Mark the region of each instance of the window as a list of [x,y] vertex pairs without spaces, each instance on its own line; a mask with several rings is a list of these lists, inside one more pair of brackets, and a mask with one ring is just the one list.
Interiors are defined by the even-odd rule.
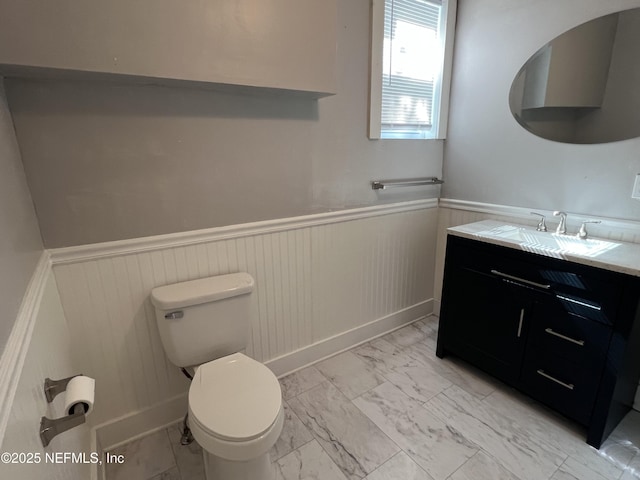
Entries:
[[372,27],[369,139],[383,138],[412,139],[444,138],[446,133],[448,99],[456,4],[455,0],[373,0]]

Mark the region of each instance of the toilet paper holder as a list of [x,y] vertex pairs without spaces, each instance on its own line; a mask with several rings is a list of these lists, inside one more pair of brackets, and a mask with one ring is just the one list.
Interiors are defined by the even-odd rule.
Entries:
[[[40,438],[44,447],[47,447],[53,438],[59,434],[82,424],[86,421],[85,415],[86,411],[86,405],[79,403],[73,406],[73,412],[63,417],[53,419],[43,416],[40,423]],[[58,394],[66,391],[69,381],[73,378],[80,375],[75,375],[70,377],[58,380],[54,380],[46,378],[44,384],[44,392],[48,403],[51,403]]]

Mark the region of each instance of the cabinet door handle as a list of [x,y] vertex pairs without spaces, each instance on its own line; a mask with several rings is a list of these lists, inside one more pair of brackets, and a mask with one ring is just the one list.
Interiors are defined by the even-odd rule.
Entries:
[[493,274],[501,277],[507,279],[525,284],[531,286],[538,288],[549,290],[552,286],[548,284],[542,284],[507,274],[492,269],[491,272]]
[[545,332],[549,334],[560,338],[567,341],[571,342],[580,346],[584,346],[585,342],[584,340],[577,340],[559,333],[550,328],[545,328]]
[[557,379],[541,370],[542,369],[538,369],[537,372],[540,375],[564,387],[570,390],[574,390],[574,384],[568,384]]
[[522,308],[520,313],[519,324],[517,333],[517,337],[520,338],[521,336],[522,329],[525,310],[526,309]]

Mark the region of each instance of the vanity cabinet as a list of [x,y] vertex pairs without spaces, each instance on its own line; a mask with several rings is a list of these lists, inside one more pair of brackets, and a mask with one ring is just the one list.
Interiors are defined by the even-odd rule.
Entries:
[[449,354],[454,354],[587,427],[587,442],[597,448],[632,406],[640,374],[640,336],[636,324],[639,316],[640,278],[632,276],[471,239],[448,235],[437,355],[441,358]]

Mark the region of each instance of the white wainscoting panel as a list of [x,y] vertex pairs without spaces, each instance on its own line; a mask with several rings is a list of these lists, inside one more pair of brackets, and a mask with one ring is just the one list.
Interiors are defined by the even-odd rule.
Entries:
[[64,416],[63,393],[55,398],[52,404],[47,404],[43,390],[44,378],[49,377],[55,379],[64,378],[81,372],[72,355],[72,348],[68,328],[56,286],[55,280],[47,261],[47,270],[43,279],[43,291],[32,311],[35,316],[33,329],[26,340],[28,348],[24,363],[15,373],[19,378],[0,451],[40,454],[41,463],[23,464],[0,463],[0,478],[7,479],[36,480],[44,479],[57,480],[86,480],[96,474],[96,469],[88,464],[70,462],[53,464],[45,462],[45,453],[61,452],[86,453],[87,459],[92,447],[91,434],[89,424],[84,424],[61,434],[53,439],[49,446],[44,449],[39,438],[39,427],[41,415],[56,418]]
[[332,337],[396,313],[431,310],[437,217],[436,200],[400,204],[340,212],[282,220],[280,225],[275,221],[237,228],[184,235],[173,238],[162,237],[161,242],[134,240],[131,246],[122,241],[97,247],[51,251],[54,269],[69,326],[86,374],[96,378],[97,397],[94,415],[97,422],[106,422],[140,412],[185,393],[189,383],[166,358],[159,337],[153,308],[148,298],[152,287],[203,277],[241,271],[249,272],[257,282],[252,297],[251,339],[246,352],[260,361],[267,362],[307,348]]

